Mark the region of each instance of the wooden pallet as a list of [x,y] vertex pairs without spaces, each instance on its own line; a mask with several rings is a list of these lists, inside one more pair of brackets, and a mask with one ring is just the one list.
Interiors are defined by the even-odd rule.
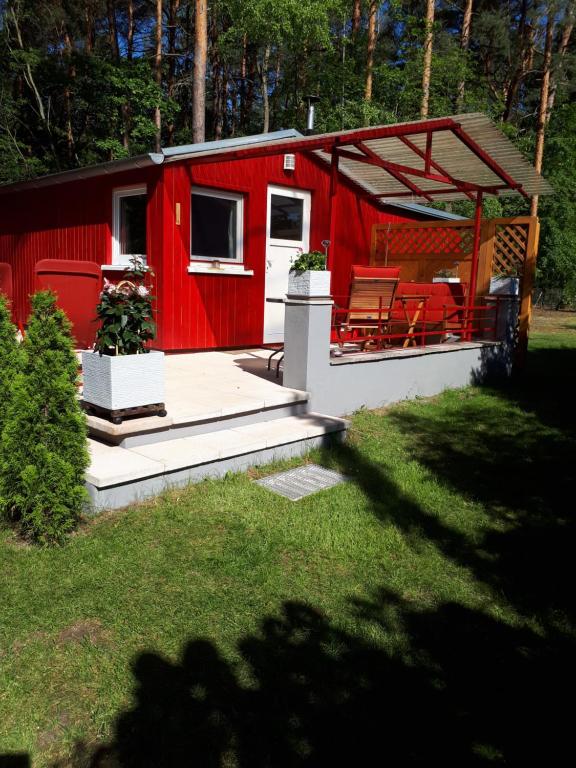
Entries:
[[87,412],[106,419],[117,425],[121,424],[125,418],[142,417],[157,415],[164,418],[167,414],[164,403],[159,403],[120,409],[108,409],[85,401],[81,401],[82,408]]

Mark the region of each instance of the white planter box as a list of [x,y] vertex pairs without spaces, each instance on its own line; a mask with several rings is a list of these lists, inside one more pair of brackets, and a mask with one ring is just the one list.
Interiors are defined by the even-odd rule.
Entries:
[[492,277],[490,281],[490,294],[517,296],[519,295],[520,279],[516,277]]
[[110,410],[115,410],[159,403],[163,403],[165,399],[164,374],[164,353],[157,351],[136,355],[114,356],[101,355],[90,351],[82,351],[83,380],[83,398],[85,402]]
[[328,271],[313,271],[310,270],[302,272],[289,272],[288,291],[288,296],[325,297],[330,296],[330,289],[331,273]]
[[432,283],[436,283],[459,284],[461,281],[461,279],[457,277],[433,277]]

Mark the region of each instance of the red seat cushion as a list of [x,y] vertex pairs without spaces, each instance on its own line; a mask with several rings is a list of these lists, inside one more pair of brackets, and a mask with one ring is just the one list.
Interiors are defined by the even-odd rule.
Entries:
[[442,322],[444,318],[444,310],[446,306],[447,319],[454,321],[460,320],[461,313],[455,305],[463,305],[467,287],[466,283],[435,283],[399,282],[391,316],[395,320],[406,321],[405,308],[409,318],[412,317],[418,306],[420,299],[409,299],[403,302],[399,298],[403,296],[415,295],[428,297],[425,307],[420,314],[419,321],[434,323]]

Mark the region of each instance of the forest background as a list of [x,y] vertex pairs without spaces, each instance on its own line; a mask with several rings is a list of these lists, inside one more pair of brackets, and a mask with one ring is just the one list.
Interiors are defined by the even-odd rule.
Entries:
[[[473,111],[488,113],[557,191],[555,195],[527,203],[521,199],[487,199],[484,210],[489,216],[538,213],[542,220],[537,297],[559,306],[576,303],[576,45],[574,0],[210,0],[18,0],[0,0],[0,183],[151,151],[160,147],[305,126],[307,94],[320,96],[316,111],[316,131],[330,131]],[[468,215],[467,203],[452,205],[452,211]]]

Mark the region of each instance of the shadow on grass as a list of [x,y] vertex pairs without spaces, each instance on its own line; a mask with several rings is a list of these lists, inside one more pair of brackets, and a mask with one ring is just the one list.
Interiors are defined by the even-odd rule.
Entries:
[[[414,456],[441,483],[481,502],[492,518],[475,544],[403,494],[384,469],[350,443],[339,448],[334,458],[370,498],[372,512],[381,520],[394,522],[416,546],[425,539],[498,593],[521,618],[513,625],[505,618],[448,601],[429,609],[418,605],[383,587],[366,600],[355,600],[346,608],[358,631],[344,631],[311,605],[286,601],[279,615],[264,618],[258,630],[237,645],[241,663],[230,664],[211,640],[193,638],[184,648],[176,663],[153,653],[142,653],[134,662],[134,706],[117,717],[111,742],[94,750],[79,744],[70,765],[80,768],[174,768],[182,766],[265,768],[354,765],[411,766],[490,766],[561,765],[572,750],[570,701],[574,688],[574,646],[571,560],[575,542],[573,518],[564,497],[574,465],[574,432],[572,422],[561,418],[564,404],[541,388],[554,364],[564,368],[567,358],[562,354],[535,353],[541,369],[541,385],[524,381],[499,390],[489,405],[465,394],[450,407],[398,409],[384,416],[409,438]],[[391,644],[386,646],[366,639],[384,632]]]
[[487,529],[480,547],[472,549],[451,537],[443,548],[444,553],[474,571],[477,577],[504,594],[517,610],[528,616],[534,612],[551,616],[557,611],[574,620],[571,559],[576,541],[576,521],[573,510],[574,470],[576,463],[576,418],[571,403],[576,382],[576,349],[535,350],[530,354],[528,375],[490,392],[493,396],[488,404],[465,394],[446,408],[396,409],[386,417],[410,440],[412,457],[430,470],[441,483],[480,503],[493,520],[501,524]]
[[333,626],[324,616],[306,604],[286,603],[280,616],[264,620],[259,633],[243,640],[239,648],[252,680],[251,685],[221,657],[213,643],[197,639],[187,644],[177,664],[152,653],[143,654],[134,662],[135,706],[118,717],[112,742],[91,754],[79,745],[72,764],[78,768],[216,766],[236,765],[248,768],[339,765],[428,766],[559,765],[570,744],[571,717],[562,697],[566,667],[573,648],[554,645],[526,630],[514,628],[450,602],[431,612],[417,612],[384,589],[372,602],[356,606],[359,621],[379,622],[389,632],[402,628],[411,644],[404,653],[392,654]]

